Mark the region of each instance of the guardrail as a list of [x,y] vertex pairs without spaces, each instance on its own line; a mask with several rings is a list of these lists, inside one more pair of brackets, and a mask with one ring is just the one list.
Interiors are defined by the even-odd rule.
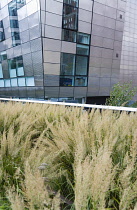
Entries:
[[101,109],[107,110],[120,111],[133,112],[137,112],[137,108],[124,107],[114,106],[98,105],[85,104],[73,103],[57,102],[44,101],[38,100],[30,100],[16,99],[4,98],[0,98],[0,100],[1,102],[6,101],[18,102],[29,103],[47,104],[50,105],[60,105],[67,106],[78,107],[82,107],[88,109],[98,109],[103,110]]

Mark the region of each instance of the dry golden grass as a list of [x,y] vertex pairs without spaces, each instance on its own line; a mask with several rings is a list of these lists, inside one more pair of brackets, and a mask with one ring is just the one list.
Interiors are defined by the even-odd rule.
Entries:
[[[62,107],[50,105],[12,103],[1,103],[0,106],[0,195],[0,209],[27,210],[49,210],[69,209],[74,210],[103,210],[107,209],[116,210],[137,210],[137,114],[115,113],[109,110],[100,112],[93,110],[89,113],[79,108]],[[6,201],[9,207],[2,207]]]

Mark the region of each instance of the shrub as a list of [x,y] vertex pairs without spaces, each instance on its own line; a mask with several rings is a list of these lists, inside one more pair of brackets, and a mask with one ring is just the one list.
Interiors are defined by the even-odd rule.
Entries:
[[0,184],[1,207],[5,205],[4,209],[23,210],[47,209],[54,210],[64,209],[86,210],[90,209],[97,210],[108,209],[131,210],[135,210],[137,205],[137,143],[136,139],[137,135],[136,126],[137,128],[136,114],[127,114],[124,112],[116,114],[109,110],[100,112],[93,110],[90,113],[84,112],[79,108],[62,107],[50,105],[10,103],[5,104],[1,103],[0,108]]

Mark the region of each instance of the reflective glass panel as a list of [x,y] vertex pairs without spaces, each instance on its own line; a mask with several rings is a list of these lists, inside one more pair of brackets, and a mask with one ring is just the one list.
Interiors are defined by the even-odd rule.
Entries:
[[87,86],[87,77],[75,77],[75,86]]
[[34,77],[26,77],[26,85],[29,86],[35,86]]
[[63,53],[61,55],[61,75],[74,75],[75,67],[75,55],[71,54]]
[[10,87],[11,86],[10,79],[6,79],[5,81],[4,79],[5,85],[5,87]]
[[15,79],[11,79],[11,86],[13,87],[18,86],[17,83],[17,78],[13,78]]
[[63,2],[70,5],[77,7],[78,7],[78,4],[79,0],[64,0]]
[[66,4],[64,4],[63,13],[63,28],[71,29],[76,30],[77,30],[78,26],[77,27],[78,23],[78,9],[74,7],[70,6]]
[[0,78],[3,78],[3,73],[2,68],[2,64],[0,62]]
[[26,78],[18,78],[18,86],[26,86],[25,79]]
[[16,58],[17,74],[19,76],[24,76],[24,71],[23,64],[23,60],[22,56],[20,56]]
[[10,27],[13,28],[19,28],[18,20],[10,20]]
[[82,33],[78,33],[77,36],[77,43],[89,45],[90,43],[90,35]]
[[9,16],[17,16],[17,9],[16,0],[13,0],[13,1],[9,3]]
[[4,52],[1,52],[1,60],[6,60],[7,59],[7,55],[6,51],[2,51]]
[[22,67],[18,67],[17,70],[17,75],[20,76],[24,76],[24,68]]
[[14,58],[15,59],[8,60],[9,66],[10,77],[13,78],[11,77],[16,77],[17,76],[16,73],[16,59]]
[[17,9],[19,9],[25,5],[26,4],[26,0],[16,0],[17,2]]
[[60,86],[66,86],[64,87],[69,86],[74,86],[74,77],[68,76],[60,76]]
[[0,80],[0,87],[4,87],[4,80]]
[[62,32],[62,40],[72,42],[76,42],[76,32],[74,31],[69,30],[65,29],[63,29]]
[[0,42],[5,40],[4,32],[1,32],[0,30]]
[[77,56],[76,61],[76,75],[87,75],[88,63],[88,57],[81,56]]
[[85,45],[83,45],[77,44],[77,54],[85,55],[89,55],[89,46]]

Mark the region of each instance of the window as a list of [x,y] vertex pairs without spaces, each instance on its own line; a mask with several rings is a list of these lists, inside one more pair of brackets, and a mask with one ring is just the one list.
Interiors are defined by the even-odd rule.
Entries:
[[0,62],[0,78],[3,78],[3,74],[2,65]]
[[71,86],[87,86],[87,81],[88,67],[88,63],[89,57],[87,56],[81,56],[72,54],[62,53],[61,56],[61,64],[60,81],[60,86],[70,87]]
[[4,87],[4,80],[0,80],[0,87]]
[[10,79],[5,79],[4,83],[5,81],[5,87],[11,87]]
[[0,56],[1,54],[1,59],[2,61],[7,59],[7,55],[6,51],[5,51],[1,52]]
[[18,86],[17,82],[17,78],[13,78],[15,79],[11,79],[11,86],[14,87]]
[[85,45],[77,44],[77,54],[84,55],[89,55],[89,46]]
[[13,28],[19,28],[18,20],[10,20],[10,27]]
[[68,87],[74,86],[74,77],[68,76],[61,76],[60,79],[60,86],[68,86],[66,87],[70,86]]
[[63,28],[75,30],[77,31],[78,27],[78,9],[75,7],[65,4],[64,3],[63,12]]
[[67,4],[74,6],[74,7],[78,7],[78,2],[80,1],[76,0],[64,0],[64,3]]
[[87,77],[75,77],[75,86],[87,86]]
[[26,86],[25,79],[26,78],[20,77],[22,78],[18,78],[18,86]]
[[88,57],[81,56],[77,56],[76,59],[76,75],[87,75],[88,65]]
[[1,19],[0,24],[0,42],[5,40],[5,37],[3,25],[3,21]]
[[84,44],[89,45],[90,43],[90,35],[82,33],[78,33],[77,36],[77,43],[82,44]]
[[26,77],[26,85],[29,86],[35,86],[34,79],[34,77]]
[[9,16],[17,16],[17,9],[16,0],[13,0],[13,1],[9,3]]
[[16,0],[17,2],[17,9],[19,9],[25,5],[26,4],[26,0]]
[[62,39],[63,41],[76,42],[76,32],[74,31],[63,29],[62,30]]
[[71,54],[63,53],[61,55],[61,75],[74,75],[75,67],[75,55]]
[[9,65],[9,69],[10,75],[11,78],[19,76],[24,76],[24,74],[23,61],[22,56],[18,56],[20,57],[17,57],[13,59],[8,60]]

